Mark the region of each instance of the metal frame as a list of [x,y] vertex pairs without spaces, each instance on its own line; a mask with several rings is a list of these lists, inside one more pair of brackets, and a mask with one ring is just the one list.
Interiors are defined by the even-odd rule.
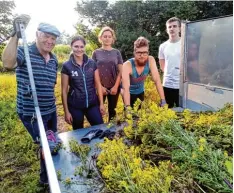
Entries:
[[180,85],[179,94],[180,98],[179,103],[180,107],[185,108],[186,108],[186,104],[187,88],[186,78],[187,60],[187,55],[186,40],[187,26],[187,22],[183,22],[181,25],[181,55],[180,72]]
[[203,19],[192,21],[187,21],[187,23],[197,23],[198,22],[211,20],[223,18],[228,17],[234,16],[231,14],[230,15],[220,16],[209,18]]

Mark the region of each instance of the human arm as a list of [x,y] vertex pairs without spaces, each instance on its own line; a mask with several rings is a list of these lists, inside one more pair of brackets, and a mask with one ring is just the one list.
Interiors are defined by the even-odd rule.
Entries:
[[163,49],[163,45],[162,43],[159,47],[158,57],[159,59],[160,68],[162,71],[163,73],[165,69],[165,58]]
[[111,95],[116,95],[118,91],[119,86],[121,81],[121,76],[122,72],[123,64],[118,64],[118,73],[115,84],[111,89],[110,92]]
[[122,56],[119,50],[117,50],[117,58],[118,66],[117,64],[118,72],[117,77],[115,83],[115,85],[111,88],[110,93],[112,95],[116,95],[118,91],[121,80],[122,72],[123,65],[123,61]]
[[103,94],[101,82],[100,83],[99,71],[97,68],[94,73],[95,83],[96,89],[97,87],[99,101],[100,103],[100,110],[102,115],[106,114],[105,113],[105,110],[103,100]]
[[68,108],[67,99],[68,93],[69,77],[67,74],[61,73],[61,92],[62,102],[64,110],[65,116],[65,120],[68,124],[72,124],[73,120]]
[[162,71],[163,72],[164,72],[165,64],[165,59],[159,59],[160,68]]
[[128,61],[123,64],[122,77],[122,81],[123,93],[123,97],[125,106],[130,106],[130,77],[129,77],[132,72],[131,65],[132,64]]
[[30,20],[30,16],[28,15],[22,14],[13,19],[13,24],[14,30],[12,31],[10,40],[9,41],[3,52],[2,57],[3,64],[4,68],[11,70],[17,67],[17,63],[19,65],[23,63],[24,59],[24,55],[21,51],[20,56],[20,57],[17,56],[18,52],[17,54],[18,39],[21,38],[22,38],[21,32],[19,24],[23,24],[25,28],[26,28]]
[[9,70],[16,68],[17,64],[17,55],[18,39],[16,34],[12,37],[11,37],[8,43],[3,51],[2,58],[4,68],[8,69]]
[[163,88],[161,83],[160,76],[158,72],[157,65],[156,67],[156,62],[154,58],[155,57],[149,56],[149,66],[153,81],[154,81],[156,88],[161,100],[161,104],[164,103],[165,103],[165,98]]

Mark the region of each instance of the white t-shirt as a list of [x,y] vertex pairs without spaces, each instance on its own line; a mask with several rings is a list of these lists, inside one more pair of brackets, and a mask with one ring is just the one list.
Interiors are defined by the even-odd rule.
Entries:
[[179,89],[180,64],[180,60],[181,54],[180,56],[181,50],[181,40],[175,43],[172,43],[168,40],[160,45],[159,49],[159,53],[158,55],[159,59],[165,59],[165,63],[163,79],[163,86],[168,88]]

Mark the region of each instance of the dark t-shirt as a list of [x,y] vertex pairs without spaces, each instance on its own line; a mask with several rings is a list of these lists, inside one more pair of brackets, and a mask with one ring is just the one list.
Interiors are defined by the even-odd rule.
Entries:
[[97,66],[97,67],[99,70],[100,77],[101,81],[101,83],[104,87],[109,89],[113,87],[116,81],[116,80],[118,73],[118,66],[119,64],[123,64],[123,60],[120,51],[116,49],[109,50],[105,50],[101,48],[94,51],[92,57],[95,62],[96,60]]

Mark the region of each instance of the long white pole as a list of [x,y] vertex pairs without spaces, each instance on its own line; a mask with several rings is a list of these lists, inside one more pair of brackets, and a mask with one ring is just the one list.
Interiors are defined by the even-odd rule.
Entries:
[[43,122],[42,119],[38,103],[37,95],[35,85],[32,69],[29,53],[28,47],[26,39],[25,30],[24,24],[20,23],[19,24],[19,25],[23,41],[24,50],[27,66],[30,82],[32,93],[35,109],[38,125],[39,129],[40,137],[42,145],[44,156],[47,173],[49,181],[50,189],[51,193],[61,193],[57,177],[55,168],[53,163],[52,158],[50,151],[49,146],[46,135]]

